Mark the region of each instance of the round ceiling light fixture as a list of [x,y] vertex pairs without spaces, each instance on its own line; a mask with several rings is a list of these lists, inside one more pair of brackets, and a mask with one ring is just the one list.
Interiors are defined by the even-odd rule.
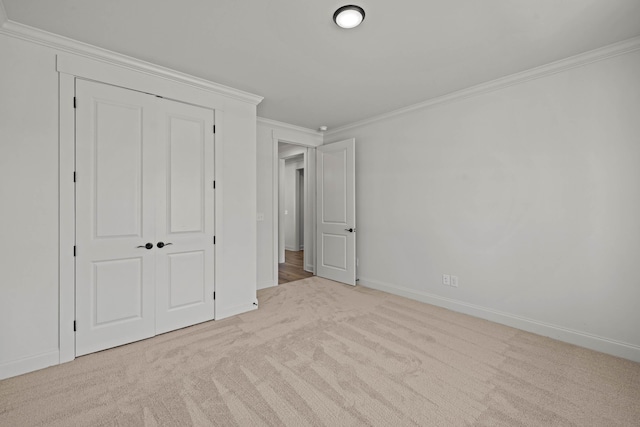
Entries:
[[353,5],[346,5],[336,10],[333,16],[333,19],[336,24],[342,28],[348,29],[357,27],[364,20],[365,16],[365,12],[361,7]]

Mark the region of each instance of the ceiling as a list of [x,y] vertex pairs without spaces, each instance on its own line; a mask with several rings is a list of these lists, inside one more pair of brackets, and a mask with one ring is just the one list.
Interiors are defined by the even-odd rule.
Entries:
[[[610,44],[640,35],[640,0],[320,0],[1,0],[11,20],[266,97],[258,107],[258,116],[314,129],[326,124],[331,129]],[[360,27],[352,30],[339,29],[332,21],[332,14],[338,7],[352,3],[363,6],[367,17]]]

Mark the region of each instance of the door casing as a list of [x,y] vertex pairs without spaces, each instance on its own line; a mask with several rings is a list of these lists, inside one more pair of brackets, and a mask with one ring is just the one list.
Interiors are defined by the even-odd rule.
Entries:
[[[59,117],[59,248],[59,307],[59,364],[75,360],[75,259],[74,255],[75,235],[75,187],[74,183],[75,161],[75,115],[74,102],[76,78],[81,78],[153,94],[162,94],[167,98],[193,105],[215,110],[217,124],[215,154],[215,171],[224,170],[224,97],[215,93],[215,88],[195,87],[179,76],[150,75],[119,64],[99,61],[84,57],[58,54],[56,65],[59,81],[59,101],[58,105]],[[218,230],[215,250],[215,266],[216,282],[224,267],[222,257],[218,256],[218,250],[224,243],[223,227],[224,219],[222,204],[218,202],[223,199],[224,183],[221,177],[216,176],[215,209],[215,229]],[[216,299],[215,306],[216,316],[223,316],[220,304]]]
[[304,263],[304,271],[315,273],[315,224],[315,148],[319,145],[307,143],[292,137],[282,137],[274,131],[272,135],[272,206],[273,220],[272,225],[273,235],[272,239],[273,243],[272,274],[273,282],[270,286],[278,286],[278,262],[284,262],[280,249],[285,243],[280,241],[280,231],[282,224],[279,217],[280,205],[280,184],[282,179],[280,173],[279,142],[308,148],[304,160],[305,178],[304,199],[305,209],[304,228],[304,240],[305,244]]

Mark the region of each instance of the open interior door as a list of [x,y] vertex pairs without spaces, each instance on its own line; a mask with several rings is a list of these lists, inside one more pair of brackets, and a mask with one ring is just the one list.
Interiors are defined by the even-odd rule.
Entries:
[[321,277],[355,286],[356,282],[356,236],[355,193],[355,139],[350,139],[317,147],[317,236],[316,243],[317,251],[316,274]]

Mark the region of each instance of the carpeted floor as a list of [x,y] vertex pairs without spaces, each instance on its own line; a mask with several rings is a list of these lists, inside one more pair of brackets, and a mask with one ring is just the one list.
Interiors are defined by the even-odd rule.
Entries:
[[0,382],[0,426],[93,426],[220,425],[325,426],[385,425],[453,426],[460,425],[548,426],[555,425],[595,426],[640,425],[640,364],[631,362],[425,304],[361,287],[354,288],[315,277],[258,292],[261,309],[225,320],[206,323],[147,340],[79,358],[73,362]]

